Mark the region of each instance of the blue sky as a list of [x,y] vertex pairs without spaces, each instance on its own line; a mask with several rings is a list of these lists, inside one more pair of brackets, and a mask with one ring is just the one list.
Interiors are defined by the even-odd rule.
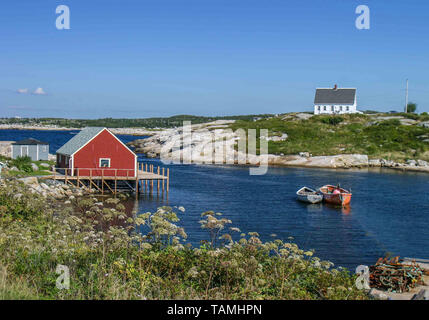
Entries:
[[[315,87],[330,87],[337,83],[341,87],[358,87],[358,108],[385,111],[402,109],[405,101],[405,79],[410,78],[410,100],[419,103],[418,112],[429,111],[429,25],[427,21],[429,2],[413,0],[407,1],[302,0],[298,1],[274,0],[172,0],[62,1],[4,0],[0,6],[0,116],[93,118],[108,117],[124,117],[128,118],[162,116],[179,114],[220,115],[275,113],[311,110]],[[355,27],[356,7],[361,4],[367,4],[371,11],[371,30],[359,30]],[[68,5],[71,12],[71,30],[56,30],[56,7],[61,4]],[[27,93],[17,93],[18,89],[27,89]]]

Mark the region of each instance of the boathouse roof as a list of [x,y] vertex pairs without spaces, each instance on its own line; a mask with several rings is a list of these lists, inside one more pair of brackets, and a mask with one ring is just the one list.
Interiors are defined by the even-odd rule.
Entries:
[[44,142],[33,138],[30,138],[22,140],[12,143],[12,145],[47,145],[50,143]]
[[69,156],[73,155],[73,154],[90,141],[102,131],[106,128],[103,127],[87,127],[83,129],[65,144],[62,147],[58,149],[56,153],[57,153]]
[[337,105],[339,104],[352,105],[355,103],[356,93],[356,88],[334,88],[320,88],[316,89],[314,104],[318,105],[321,104],[325,104],[329,105],[330,104]]

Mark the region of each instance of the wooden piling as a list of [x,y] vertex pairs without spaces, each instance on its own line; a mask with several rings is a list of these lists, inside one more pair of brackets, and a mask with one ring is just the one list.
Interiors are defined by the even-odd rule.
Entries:
[[[162,193],[164,193],[164,191],[165,179],[162,179]],[[164,178],[165,174],[165,168],[162,168],[162,175]]]
[[[160,180],[158,177],[157,182],[157,192],[159,195],[160,187]],[[157,170],[157,174],[159,177],[160,173],[160,168],[158,165]]]
[[167,175],[166,190],[168,194],[169,191],[169,168],[167,168]]
[[[150,191],[152,194],[153,190],[153,178],[150,182],[151,186],[150,187],[151,189]],[[152,164],[150,167],[151,174],[152,172],[152,175],[154,171],[153,170],[154,168]]]

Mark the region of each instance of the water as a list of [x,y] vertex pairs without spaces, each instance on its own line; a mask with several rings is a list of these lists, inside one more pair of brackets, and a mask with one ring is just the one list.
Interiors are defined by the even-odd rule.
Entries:
[[[352,269],[361,264],[369,265],[388,252],[397,255],[422,258],[429,258],[429,204],[428,183],[429,175],[422,173],[406,173],[390,170],[341,170],[271,167],[265,176],[250,176],[247,167],[233,166],[170,165],[170,191],[168,200],[156,196],[150,197],[141,194],[138,204],[140,212],[153,211],[161,205],[184,206],[187,210],[183,214],[179,212],[180,222],[188,234],[188,239],[194,246],[198,246],[200,240],[209,238],[205,230],[201,230],[199,223],[201,213],[208,210],[222,213],[244,232],[257,231],[263,240],[272,240],[271,233],[284,241],[293,236],[295,241],[302,249],[315,249],[318,257],[329,260],[338,265]],[[339,181],[343,187],[352,189],[353,195],[350,210],[344,210],[322,204],[318,205],[307,205],[295,201],[295,192],[303,185],[317,187],[326,184],[337,184]],[[15,140],[23,138],[32,137],[50,142],[52,153],[72,136],[67,132],[53,132],[0,130],[0,140]],[[139,156],[140,159],[155,165],[163,165],[158,159],[149,159]],[[125,143],[139,137],[119,136]]]
[[[49,143],[49,153],[55,154],[57,150],[75,135],[80,131],[76,130],[68,130],[64,131],[56,130],[16,130],[8,129],[6,130],[0,130],[0,141],[16,141],[23,140],[29,138],[34,138],[41,141]],[[125,143],[144,137],[140,137],[131,135],[118,135],[119,138]]]

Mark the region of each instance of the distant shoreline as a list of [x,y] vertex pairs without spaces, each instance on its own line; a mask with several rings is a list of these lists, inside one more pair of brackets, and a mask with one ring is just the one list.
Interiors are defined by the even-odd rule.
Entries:
[[[36,126],[14,125],[0,125],[0,130],[22,130],[45,131],[79,131],[83,128],[76,128],[58,127]],[[137,128],[108,128],[112,133],[120,135],[144,136],[150,136],[156,133],[156,131],[152,130]]]

